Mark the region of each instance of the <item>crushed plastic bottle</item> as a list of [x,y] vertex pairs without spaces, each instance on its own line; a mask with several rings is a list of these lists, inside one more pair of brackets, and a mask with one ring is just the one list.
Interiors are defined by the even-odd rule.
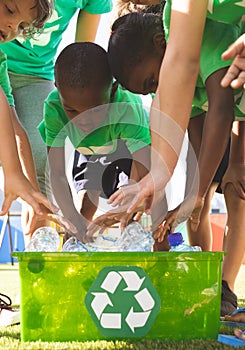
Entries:
[[62,251],[75,252],[87,252],[88,250],[86,246],[86,245],[79,241],[78,241],[76,237],[72,236],[65,242],[62,248]]
[[189,251],[199,252],[202,251],[201,247],[199,246],[191,246],[184,243],[184,240],[182,235],[180,232],[176,232],[176,233],[171,234],[168,236],[168,240],[170,247],[170,252]]
[[109,235],[99,234],[94,242],[90,243],[90,242],[86,244],[88,251],[117,251],[116,244],[117,240],[118,239]]
[[152,237],[151,233],[145,232],[141,226],[138,222],[133,222],[127,226],[119,237],[115,237],[109,234],[99,234],[94,242],[91,242],[84,244],[78,241],[75,237],[71,237],[64,245],[62,251],[80,251],[87,252],[85,251],[94,252],[127,252],[131,251],[136,252],[145,251],[143,252],[148,252],[153,250],[154,239]]
[[25,250],[27,252],[38,252],[42,251],[47,252],[52,252],[57,251],[60,244],[60,238],[58,233],[54,228],[50,227],[46,226],[48,227],[41,227],[36,230],[33,234],[31,239]]
[[149,252],[153,250],[153,248],[154,240],[150,232],[145,232],[142,227],[139,223],[135,221],[126,226],[122,233],[121,237],[117,240],[115,244],[118,247],[118,251],[140,251]]
[[[154,240],[150,232],[146,232],[138,222],[133,222],[125,228],[120,236],[116,237],[109,234],[99,234],[94,242],[84,244],[76,239],[78,238],[71,236],[64,244],[61,251],[76,252],[141,252],[149,252],[153,250]],[[50,227],[41,227],[35,231],[32,238],[25,251],[30,252],[36,252],[40,251],[49,252],[57,251],[60,244],[60,238],[58,232],[54,229]]]

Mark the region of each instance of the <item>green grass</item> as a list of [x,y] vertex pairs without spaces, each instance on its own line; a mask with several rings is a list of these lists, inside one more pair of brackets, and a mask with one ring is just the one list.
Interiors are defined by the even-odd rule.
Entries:
[[[200,340],[178,341],[156,341],[144,340],[136,342],[132,341],[101,341],[79,342],[39,342],[41,341],[33,342],[21,342],[20,335],[20,325],[9,327],[0,327],[0,350],[14,350],[18,349],[23,350],[46,350],[50,349],[59,350],[102,350],[106,349],[110,350],[115,349],[132,349],[141,350],[145,349],[154,350],[160,349],[173,350],[223,350],[234,349],[233,347],[222,344],[215,340]],[[13,300],[15,304],[18,303],[19,285],[18,264],[11,266],[6,264],[4,265],[0,265],[0,291],[9,295]],[[228,334],[233,334],[233,329],[222,325],[219,333]],[[245,307],[245,298],[239,298],[239,307]]]
[[[13,327],[0,328],[0,350],[13,350],[17,349],[26,350],[32,349],[39,350],[53,349],[58,350],[76,350],[80,349],[85,350],[101,350],[106,349],[110,350],[115,349],[134,349],[141,350],[145,349],[154,350],[160,349],[173,350],[221,350],[235,349],[230,346],[222,344],[214,340],[204,340],[178,341],[157,341],[143,340],[139,342],[121,341],[101,341],[79,342],[62,342],[64,343],[56,342],[29,342],[21,343],[20,336],[20,326],[11,326]],[[229,334],[233,334],[233,330],[225,326],[222,333]]]

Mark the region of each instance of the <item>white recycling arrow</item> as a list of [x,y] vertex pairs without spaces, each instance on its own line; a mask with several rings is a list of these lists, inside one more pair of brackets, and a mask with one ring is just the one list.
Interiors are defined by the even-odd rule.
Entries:
[[150,314],[151,311],[143,312],[135,312],[134,313],[133,308],[132,306],[125,320],[132,331],[134,334],[134,329],[137,327],[143,327],[146,323]]
[[107,275],[102,284],[101,283],[101,288],[102,288],[107,291],[113,294],[118,286],[122,278],[118,273],[114,271],[110,271]]
[[141,277],[134,271],[130,271],[109,271],[100,286],[105,292],[90,292],[94,297],[91,303],[91,307],[99,321],[101,326],[106,329],[122,329],[122,313],[104,313],[104,311],[109,304],[113,308],[113,304],[107,292],[114,294],[122,279],[123,279],[127,287],[122,291],[132,291],[135,299],[142,310],[141,312],[135,312],[132,305],[125,319],[126,323],[134,334],[136,328],[144,327],[150,315],[151,311],[155,305],[155,301],[147,288],[140,289],[146,277]]
[[145,278],[146,277],[140,278],[139,278],[138,274],[134,271],[121,271],[119,273],[121,274],[127,285],[127,287],[123,290],[126,291],[138,291],[140,288]]
[[139,292],[136,295],[135,293],[135,297],[141,307],[144,311],[149,310],[150,310],[154,307],[155,303],[155,302],[148,290],[148,289],[145,288]]
[[106,328],[115,329],[121,329],[121,314],[119,313],[115,313],[111,314],[107,313],[103,313],[100,322],[102,327]]
[[95,313],[98,319],[100,319],[101,315],[106,307],[108,305],[113,306],[113,305],[107,293],[103,293],[97,292],[99,293],[93,292],[95,293],[91,293],[96,297],[93,300],[91,304],[91,306]]

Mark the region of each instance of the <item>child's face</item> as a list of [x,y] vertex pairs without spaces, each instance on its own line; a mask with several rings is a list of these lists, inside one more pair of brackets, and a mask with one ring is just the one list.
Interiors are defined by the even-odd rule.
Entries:
[[35,20],[37,16],[36,0],[0,0],[0,43],[3,42],[11,41],[17,36]]
[[162,61],[162,57],[160,55],[151,56],[146,58],[140,63],[135,67],[126,73],[128,75],[124,79],[128,84],[124,84],[124,88],[134,93],[145,95],[151,93],[155,93],[158,85],[159,74]]
[[110,103],[110,97],[112,85],[110,84],[107,88],[101,89],[95,89],[90,88],[81,90],[65,88],[59,89],[59,93],[64,110],[68,118],[82,131],[87,134],[96,129],[103,121],[106,115],[106,105]]

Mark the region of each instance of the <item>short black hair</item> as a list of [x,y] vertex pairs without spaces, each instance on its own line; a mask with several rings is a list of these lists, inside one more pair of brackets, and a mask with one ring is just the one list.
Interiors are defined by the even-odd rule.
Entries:
[[76,42],[65,47],[58,57],[55,64],[55,80],[57,88],[65,86],[71,88],[80,88],[80,89],[93,87],[110,84],[112,80],[112,76],[108,60],[107,52],[100,46],[94,43],[88,42]]
[[162,18],[159,14],[147,13],[141,13],[133,12],[135,13],[130,13],[118,18],[112,25],[112,31],[108,47],[108,57],[112,73],[119,83],[124,86],[126,82],[125,79],[126,72],[142,62],[154,49],[154,44],[153,39],[155,34],[161,32],[164,34]]

